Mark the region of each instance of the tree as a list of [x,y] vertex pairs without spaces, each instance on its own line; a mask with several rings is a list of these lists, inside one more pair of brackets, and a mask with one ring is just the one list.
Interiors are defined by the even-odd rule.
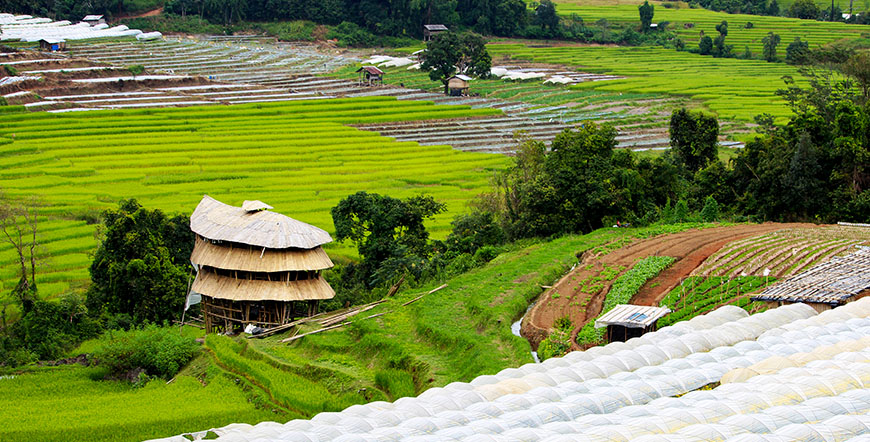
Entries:
[[690,171],[694,172],[705,166],[711,161],[717,158],[719,126],[715,117],[699,111],[689,111],[684,107],[673,112],[670,122],[670,135],[671,149],[676,159]]
[[780,14],[780,8],[778,4],[777,0],[771,0],[766,11],[766,14],[770,16],[779,16]]
[[795,40],[787,46],[786,53],[786,63],[794,65],[802,65],[811,63],[811,55],[808,43],[801,41],[800,37],[795,37]]
[[788,16],[795,18],[806,19],[818,19],[821,13],[820,9],[814,0],[795,0],[789,8],[788,11]]
[[0,195],[0,225],[5,241],[11,245],[16,254],[19,281],[13,291],[13,295],[19,302],[25,315],[31,308],[36,298],[37,288],[36,284],[37,256],[39,244],[38,237],[39,220],[38,215],[38,202],[34,199],[23,201],[11,201],[4,195]]
[[706,36],[701,37],[699,41],[699,51],[700,55],[709,55],[712,53],[713,45],[713,41],[710,36]]
[[540,25],[543,30],[548,30],[550,36],[554,36],[558,35],[559,17],[556,10],[555,4],[550,0],[542,0],[539,5],[535,9],[535,22]]
[[420,68],[429,72],[429,76],[432,81],[441,81],[444,86],[445,93],[447,93],[447,79],[458,73],[474,76],[484,77],[489,75],[491,66],[491,58],[486,49],[486,39],[479,35],[473,33],[457,34],[449,31],[438,35],[427,43],[427,48],[423,55],[424,60]]
[[864,102],[867,102],[870,97],[870,53],[864,52],[856,53],[841,65],[841,69],[845,74],[853,79],[858,83],[862,90]]
[[650,4],[645,0],[644,3],[638,6],[640,19],[641,23],[641,31],[645,32],[649,31],[654,15],[654,6]]
[[717,201],[711,196],[708,196],[705,201],[705,204],[702,209],[700,215],[703,221],[708,222],[713,222],[717,220],[719,216],[719,209]]
[[715,28],[719,33],[722,37],[727,36],[728,32],[728,25],[727,21],[723,20],[720,24],[716,25]]
[[780,36],[776,34],[771,31],[762,39],[763,47],[763,56],[768,62],[772,62],[776,60],[776,47],[780,42]]
[[189,218],[180,215],[168,216],[161,211],[144,209],[135,199],[120,201],[118,209],[107,209],[102,214],[101,240],[90,269],[92,283],[87,294],[87,307],[92,314],[128,315],[136,324],[145,321],[157,322],[178,317],[184,304],[189,279],[190,257],[195,237],[189,229]]
[[[436,201],[430,196],[420,195],[402,200],[386,196],[360,191],[341,200],[331,211],[338,242],[348,239],[356,244],[368,276],[372,276],[387,260],[413,257],[424,258],[429,256],[428,243],[428,233],[424,225],[424,221],[445,210],[445,205]],[[376,281],[369,284],[375,286]],[[389,276],[381,279],[388,280]]]
[[732,57],[733,45],[725,45],[725,35],[721,34],[715,38],[713,42],[713,47],[711,53],[714,57],[721,58],[728,58]]

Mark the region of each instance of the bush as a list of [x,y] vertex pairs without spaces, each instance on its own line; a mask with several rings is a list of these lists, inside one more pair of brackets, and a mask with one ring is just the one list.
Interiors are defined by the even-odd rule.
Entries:
[[570,335],[562,330],[555,330],[539,344],[537,352],[538,356],[541,361],[554,357],[564,356],[570,348]]
[[132,370],[142,367],[148,375],[162,377],[168,379],[173,376],[196,355],[199,346],[193,339],[182,336],[175,327],[159,327],[152,324],[139,329],[135,329],[128,331],[109,331],[103,337],[107,342],[93,353],[98,365],[106,367],[110,371],[110,376],[121,377]]

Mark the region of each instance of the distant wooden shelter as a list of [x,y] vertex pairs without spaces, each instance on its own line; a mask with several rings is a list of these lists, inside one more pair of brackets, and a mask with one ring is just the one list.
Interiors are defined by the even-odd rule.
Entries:
[[50,52],[62,51],[66,49],[65,40],[61,39],[53,38],[45,38],[40,40],[39,39],[40,50]]
[[449,31],[445,25],[441,24],[428,24],[423,26],[423,33],[424,41],[428,42],[435,36],[441,33]]
[[468,94],[468,90],[470,86],[469,82],[471,79],[471,77],[465,75],[459,74],[448,78],[448,82],[447,87],[448,91],[448,95],[453,96],[460,96]]
[[363,66],[356,71],[359,75],[358,83],[360,86],[365,85],[372,86],[379,85],[383,85],[383,80],[384,72],[378,68],[374,66]]
[[770,308],[793,303],[806,303],[821,312],[870,295],[870,247],[859,247],[857,251],[844,256],[832,258],[809,269],[768,287],[757,295],[753,296],[751,300],[765,302]]
[[106,24],[106,21],[103,15],[86,15],[81,21],[90,25],[90,26],[94,26],[102,24]]
[[320,272],[334,265],[321,246],[333,240],[326,231],[271,211],[272,207],[259,201],[245,201],[242,207],[230,206],[205,195],[191,216],[190,228],[197,235],[191,261],[198,271],[190,291],[202,295],[202,306],[207,332],[232,330],[250,324],[266,328],[284,324],[296,317],[316,314],[319,300],[332,299],[335,294]]
[[669,308],[647,306],[631,305],[626,304],[616,306],[596,320],[594,324],[595,328],[607,327],[605,336],[607,342],[623,342],[635,337],[639,337],[646,333],[657,329],[657,320],[671,312]]

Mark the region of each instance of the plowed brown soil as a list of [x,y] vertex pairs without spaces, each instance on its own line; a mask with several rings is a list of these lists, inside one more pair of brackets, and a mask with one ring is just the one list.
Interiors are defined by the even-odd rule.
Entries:
[[576,267],[542,295],[526,316],[521,329],[521,334],[528,339],[534,348],[551,330],[556,319],[567,315],[575,326],[575,334],[587,322],[600,314],[605,296],[613,281],[602,281],[603,287],[589,299],[584,308],[569,304],[576,302],[578,294],[575,288],[578,282],[597,275],[607,265],[611,267],[622,266],[628,269],[638,260],[650,256],[670,256],[676,258],[675,262],[656,277],[647,282],[633,298],[630,303],[640,305],[655,305],[708,257],[732,241],[781,229],[800,227],[809,228],[818,226],[810,224],[790,224],[766,223],[764,224],[717,227],[700,230],[694,229],[679,233],[664,235],[638,241],[602,256],[595,256],[585,253]]

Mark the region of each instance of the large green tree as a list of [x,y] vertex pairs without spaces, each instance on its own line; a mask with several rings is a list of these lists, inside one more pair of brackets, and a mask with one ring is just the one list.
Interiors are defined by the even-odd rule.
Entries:
[[456,74],[463,74],[471,76],[484,77],[489,75],[491,67],[491,57],[486,49],[486,39],[478,34],[470,33],[459,34],[449,31],[437,35],[432,40],[428,42],[426,50],[423,54],[423,62],[420,68],[429,72],[429,76],[432,81],[441,81],[447,93],[447,79]]
[[[425,258],[431,253],[428,247],[428,233],[424,225],[424,221],[445,210],[445,205],[436,201],[430,196],[421,195],[405,199],[401,199],[360,191],[341,200],[331,211],[338,241],[349,239],[357,245],[367,276],[372,277],[389,260],[399,261],[403,263],[411,261],[410,257]],[[397,268],[390,272],[382,272],[383,276],[376,281],[368,281],[373,286],[390,279],[393,274],[402,270]]]
[[179,316],[184,303],[189,279],[190,267],[189,257],[194,243],[193,233],[189,229],[189,219],[183,215],[168,216],[161,211],[143,208],[135,199],[122,201],[117,209],[107,209],[102,215],[101,240],[90,269],[92,283],[87,294],[88,309],[93,314],[106,313],[112,315],[121,314],[128,315],[134,322],[167,320]]
[[698,111],[689,111],[685,107],[672,112],[669,128],[670,132],[671,150],[675,158],[690,171],[694,172],[704,167],[710,162],[717,158],[719,128],[717,120],[714,116]]

